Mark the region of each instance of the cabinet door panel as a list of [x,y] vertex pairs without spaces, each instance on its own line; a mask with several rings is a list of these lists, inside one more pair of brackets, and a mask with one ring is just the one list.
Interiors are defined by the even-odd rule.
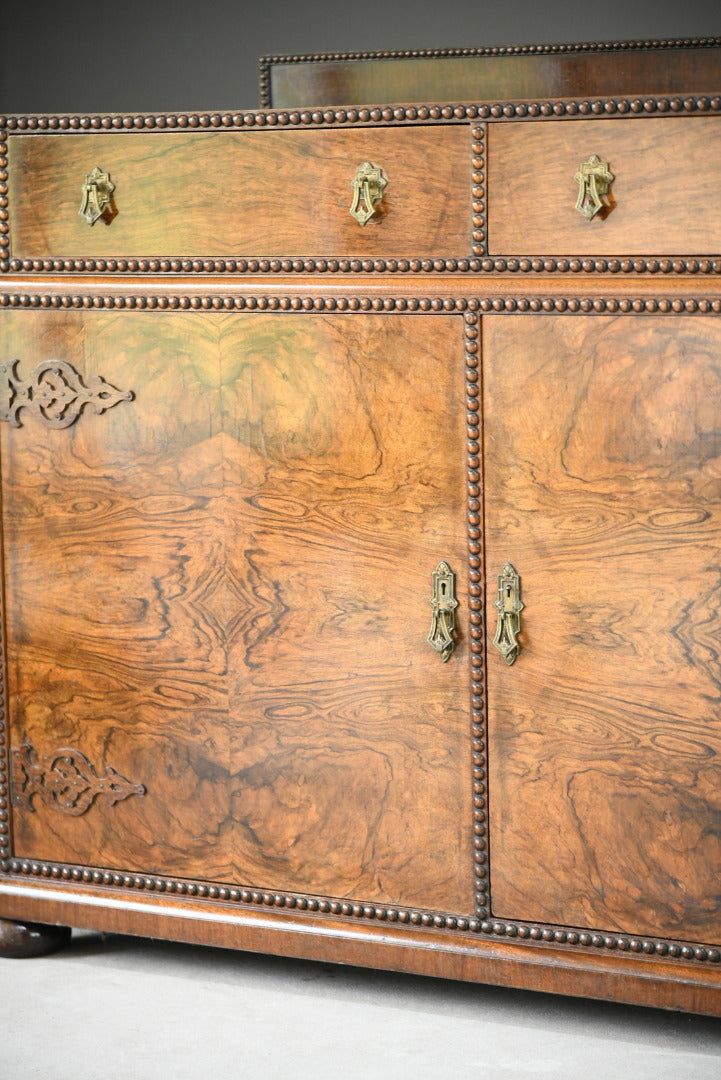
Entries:
[[473,910],[472,875],[467,653],[463,645],[445,665],[429,646],[431,573],[443,558],[458,572],[460,611],[467,612],[464,575],[463,376],[460,353],[462,323],[455,317],[373,315],[248,317],[229,340],[225,381],[227,426],[226,486],[229,518],[229,570],[247,606],[229,643],[234,772],[233,807],[237,877],[269,886],[464,911]]
[[[132,397],[96,414],[89,404],[69,427],[54,429],[29,400],[1,430],[11,749],[16,753],[13,853],[23,857],[459,911],[473,910],[465,526],[463,320],[457,315],[32,311],[3,316],[2,362],[19,357],[18,378],[50,359],[69,363],[88,386],[96,375]],[[458,575],[458,649],[445,665],[428,644],[432,572],[443,558]],[[111,775],[119,777],[115,801],[108,794]]]
[[721,672],[718,649],[721,536],[721,325],[715,318],[554,316],[531,319],[513,316],[484,321],[484,363],[488,622],[495,626],[496,575],[509,560],[522,577],[522,653],[512,667],[489,645],[489,709],[492,906],[496,916],[714,941],[721,937]]

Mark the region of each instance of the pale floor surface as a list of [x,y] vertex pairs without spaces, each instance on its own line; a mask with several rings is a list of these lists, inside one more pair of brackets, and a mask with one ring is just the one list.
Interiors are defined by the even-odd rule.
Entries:
[[0,960],[0,1077],[4,1080],[101,1080],[232,1078],[320,1080],[434,1080],[440,1078],[495,1080],[535,1077],[559,1080],[717,1080],[721,1077],[721,1020],[517,991],[339,967],[176,944],[75,931],[70,948],[53,956],[28,960]]

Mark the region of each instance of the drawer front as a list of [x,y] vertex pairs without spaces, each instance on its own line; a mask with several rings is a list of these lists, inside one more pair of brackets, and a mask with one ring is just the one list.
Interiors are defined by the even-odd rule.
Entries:
[[[721,201],[717,195],[721,169],[721,124],[717,117],[662,117],[649,119],[560,121],[536,124],[491,125],[488,135],[489,254],[506,256],[543,254],[567,256],[654,255],[712,255],[721,252]],[[575,174],[595,154],[614,176],[601,211],[589,220],[575,207],[580,188]]]
[[[21,259],[160,256],[277,257],[458,257],[469,253],[471,221],[471,140],[467,127],[445,127],[299,131],[219,132],[153,132],[17,135],[9,138],[10,256]],[[367,161],[380,168],[387,183],[375,215],[363,226],[350,214],[356,170]],[[114,187],[110,210],[91,227],[80,214],[85,177],[96,167],[108,174]]]

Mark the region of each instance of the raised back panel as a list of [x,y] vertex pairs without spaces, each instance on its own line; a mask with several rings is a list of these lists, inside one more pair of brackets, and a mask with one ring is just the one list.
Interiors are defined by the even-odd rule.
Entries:
[[261,106],[274,108],[442,101],[476,101],[626,95],[713,93],[721,89],[721,38],[707,38],[698,42],[668,43],[661,49],[648,42],[592,45],[528,46],[431,50],[408,52],[265,57],[261,59]]

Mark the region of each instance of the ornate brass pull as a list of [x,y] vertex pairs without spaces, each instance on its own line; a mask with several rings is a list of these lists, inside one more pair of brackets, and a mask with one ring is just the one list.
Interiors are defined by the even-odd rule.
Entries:
[[96,221],[102,218],[109,222],[114,217],[112,206],[112,197],[115,187],[108,174],[96,166],[86,176],[83,188],[83,199],[79,213],[90,226],[94,225]]
[[597,155],[593,154],[587,161],[581,164],[574,177],[579,186],[576,208],[588,222],[605,207],[601,200],[601,196],[607,195],[610,184],[614,179],[614,175],[610,172],[607,162],[602,162]]
[[441,561],[436,570],[432,572],[433,594],[430,602],[433,612],[431,629],[427,640],[440,655],[443,662],[448,661],[455,648],[453,633],[455,629],[455,611],[458,605],[455,595],[455,576],[445,561]]
[[493,643],[502,655],[509,667],[515,662],[521,647],[517,639],[521,626],[520,614],[524,607],[520,597],[520,578],[512,565],[508,562],[498,576],[498,599],[494,602],[499,614],[496,632]]
[[381,169],[366,161],[358,169],[351,185],[355,194],[350,209],[350,213],[362,227],[375,214],[382,199],[384,190],[388,182],[382,173]]

